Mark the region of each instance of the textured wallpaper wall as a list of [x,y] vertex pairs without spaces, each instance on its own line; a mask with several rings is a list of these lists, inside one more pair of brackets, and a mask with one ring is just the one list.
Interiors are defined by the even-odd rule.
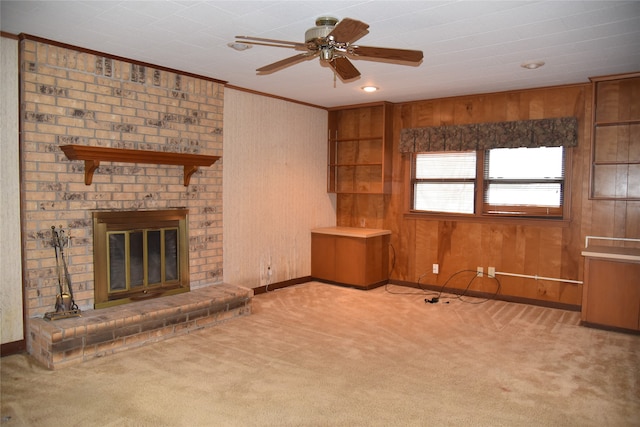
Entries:
[[253,288],[310,275],[310,232],[312,228],[335,225],[335,196],[327,194],[327,111],[320,109],[231,89],[225,89],[224,186],[223,202],[224,258],[224,282]]

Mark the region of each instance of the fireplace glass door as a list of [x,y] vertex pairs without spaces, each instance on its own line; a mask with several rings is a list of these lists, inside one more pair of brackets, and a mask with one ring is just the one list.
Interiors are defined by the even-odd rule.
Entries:
[[108,254],[109,274],[108,283],[109,293],[127,291],[152,287],[158,285],[176,283],[179,278],[178,247],[178,228],[162,228],[128,231],[120,231],[108,232]]
[[166,211],[106,212],[94,212],[94,245],[95,309],[147,298],[189,291],[187,211],[178,209]]

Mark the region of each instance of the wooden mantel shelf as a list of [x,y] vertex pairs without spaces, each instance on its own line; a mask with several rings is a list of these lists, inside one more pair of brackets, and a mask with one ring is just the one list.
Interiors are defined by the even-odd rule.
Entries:
[[85,160],[85,184],[90,186],[95,171],[100,165],[100,161],[153,164],[172,165],[180,165],[184,167],[184,186],[188,186],[191,176],[197,171],[200,166],[210,166],[218,160],[221,156],[215,156],[180,153],[139,150],[113,148],[89,146],[72,145],[59,146],[69,160]]

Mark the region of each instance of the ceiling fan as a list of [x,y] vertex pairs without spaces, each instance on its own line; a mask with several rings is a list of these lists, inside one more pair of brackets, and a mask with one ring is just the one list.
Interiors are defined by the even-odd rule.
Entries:
[[423,58],[423,52],[417,50],[397,49],[356,45],[351,44],[368,33],[369,25],[357,20],[345,18],[338,22],[338,18],[330,17],[321,17],[315,20],[316,26],[306,31],[304,43],[245,36],[236,36],[238,43],[288,48],[292,48],[303,52],[257,69],[257,74],[268,74],[298,63],[318,56],[321,62],[327,63],[344,82],[359,77],[360,73],[349,59],[382,60],[386,62],[411,63],[419,63]]

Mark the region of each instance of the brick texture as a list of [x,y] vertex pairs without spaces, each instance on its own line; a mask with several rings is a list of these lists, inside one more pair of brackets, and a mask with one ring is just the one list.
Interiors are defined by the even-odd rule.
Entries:
[[49,321],[39,318],[32,318],[29,325],[32,342],[31,354],[48,369],[58,369],[99,357],[105,356],[211,327],[235,318],[251,314],[253,290],[222,283],[217,286],[204,287],[191,292],[88,312],[81,317]]
[[[27,317],[40,317],[53,310],[58,289],[55,253],[51,245],[51,226],[61,226],[70,230],[72,245],[66,249],[75,300],[82,310],[93,309],[93,269],[92,212],[100,210],[147,210],[181,208],[189,209],[191,289],[195,289],[222,282],[222,160],[193,174],[189,187],[183,187],[181,166],[101,163],[90,186],[84,185],[84,161],[69,161],[58,147],[69,144],[214,155],[222,156],[224,85],[218,82],[149,67],[26,39],[21,41],[21,150],[25,259],[25,287]],[[40,346],[39,351],[51,351]]]

